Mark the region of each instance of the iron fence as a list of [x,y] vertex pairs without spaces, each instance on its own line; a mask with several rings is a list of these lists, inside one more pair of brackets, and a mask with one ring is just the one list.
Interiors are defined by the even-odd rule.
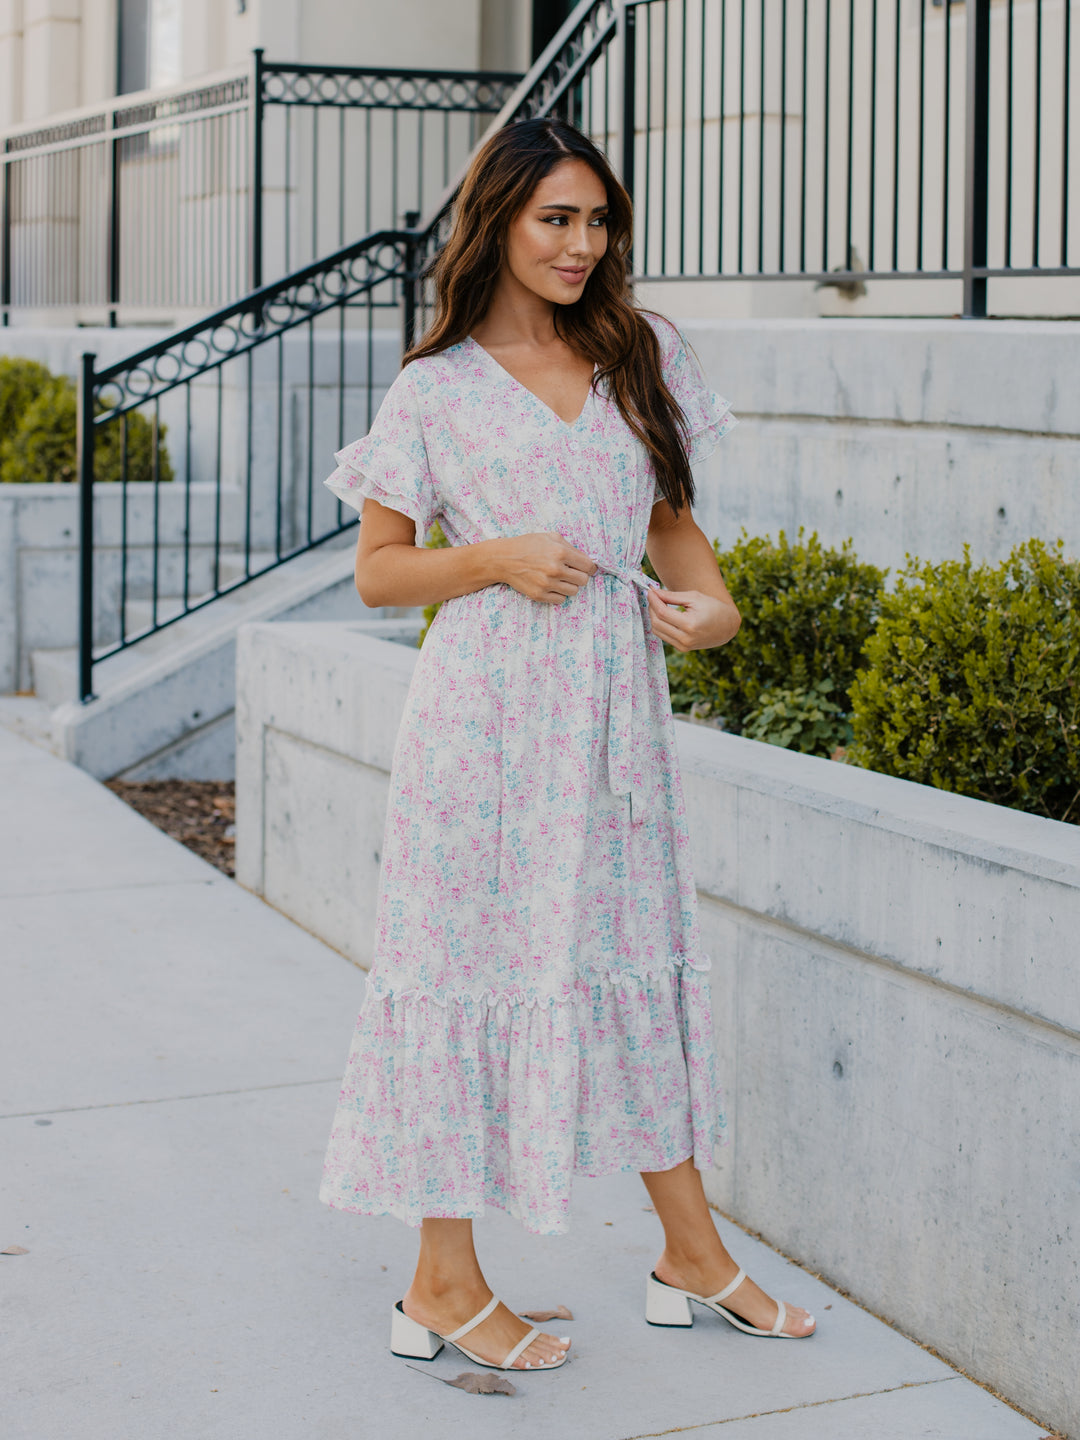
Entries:
[[[531,71],[509,95],[494,122],[562,113],[594,136],[620,165],[638,212],[634,271],[644,278],[857,281],[870,277],[962,280],[966,315],[985,315],[987,279],[1000,275],[1074,276],[1080,272],[1068,218],[1075,207],[1075,113],[1068,96],[1073,31],[1068,6],[1055,12],[1027,0],[1031,44],[1022,43],[1019,0],[968,0],[964,17],[929,1],[854,0],[582,0]],[[431,301],[425,267],[446,236],[454,193],[453,180],[418,228],[388,228],[286,276],[102,373],[85,357],[80,390],[79,471],[82,500],[80,694],[91,699],[94,664],[302,553],[331,540],[356,522],[321,485],[333,450],[365,431],[400,362],[402,319],[406,345],[426,323]],[[95,453],[120,472],[122,544],[110,554],[94,546]],[[320,207],[308,242],[314,248],[350,219]],[[128,494],[139,487],[144,544],[137,565],[128,520]],[[95,635],[103,614],[111,615],[111,636]],[[131,478],[136,451],[145,480]],[[303,142],[322,154],[314,129]],[[1059,83],[1048,84],[1051,54]]]
[[[385,316],[398,314],[403,280],[414,268],[414,234],[390,230],[374,234],[260,290],[110,367],[98,371],[93,354],[83,355],[78,394],[78,473],[81,501],[79,695],[91,699],[93,664],[169,626],[294,557],[325,544],[356,522],[356,515],[322,487],[336,449],[365,432],[400,363],[401,325],[388,330]],[[105,468],[121,495],[119,544],[94,547],[94,494]]]
[[256,51],[254,88],[261,97],[261,118],[254,128],[261,147],[254,160],[260,179],[254,222],[252,284],[290,271],[379,228],[403,226],[407,215],[421,216],[441,196],[522,77],[516,73],[354,69],[264,62]]
[[406,212],[420,212],[447,184],[521,76],[503,72],[415,71],[269,63],[258,50],[248,71],[175,92],[121,99],[61,123],[7,135],[0,145],[0,316],[66,309],[78,320],[112,324],[171,318],[179,313],[212,309],[380,228],[402,226]]
[[[856,295],[868,280],[957,282],[962,315],[986,316],[989,279],[1070,279],[1080,276],[1080,240],[1073,219],[1080,205],[1080,107],[1071,98],[1080,4],[1073,0],[970,0],[962,7],[915,0],[596,0],[579,5],[500,116],[499,124],[533,113],[557,112],[580,126],[612,156],[635,202],[635,280],[808,281]],[[437,245],[447,223],[444,213],[429,243]],[[1080,285],[1069,310],[1080,314]]]
[[1069,222],[1080,201],[1076,156],[1080,118],[1070,96],[1077,0],[969,0],[961,9],[924,0],[636,0],[624,0],[621,60],[625,113],[621,164],[638,212],[634,271],[641,278],[800,279],[855,288],[871,278],[961,281],[964,315],[986,315],[986,281],[993,276],[1080,276],[1080,242]]

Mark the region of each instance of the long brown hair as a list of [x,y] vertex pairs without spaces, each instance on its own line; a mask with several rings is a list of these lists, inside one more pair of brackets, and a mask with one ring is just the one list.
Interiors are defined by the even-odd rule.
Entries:
[[542,180],[561,162],[576,158],[588,164],[606,187],[608,246],[577,301],[555,309],[556,331],[569,345],[597,366],[596,385],[604,385],[633,433],[648,450],[661,492],[676,511],[694,501],[694,484],[687,456],[685,416],[663,380],[659,341],[644,313],[633,306],[628,285],[632,232],[632,203],[602,153],[584,134],[562,120],[547,118],[519,121],[496,130],[473,159],[457,199],[450,238],[429,269],[436,297],[434,322],[405,356],[405,362],[441,352],[465,339],[487,311],[505,258],[507,230]]

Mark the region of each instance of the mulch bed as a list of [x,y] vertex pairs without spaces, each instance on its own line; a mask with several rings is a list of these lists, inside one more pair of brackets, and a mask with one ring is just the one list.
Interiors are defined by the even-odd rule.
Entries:
[[144,782],[114,781],[106,782],[109,789],[156,826],[231,877],[235,874],[235,786],[233,782],[167,780]]

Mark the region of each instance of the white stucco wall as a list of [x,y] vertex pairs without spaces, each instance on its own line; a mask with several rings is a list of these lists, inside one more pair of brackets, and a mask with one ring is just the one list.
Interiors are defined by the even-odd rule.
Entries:
[[[1080,1117],[1080,996],[1075,979],[1076,934],[1080,926],[1080,829],[681,723],[677,731],[706,945],[712,956],[716,1044],[733,1135],[708,1183],[719,1206],[1011,1399],[1073,1434],[1080,1428],[1080,1392],[1074,1358],[1077,1327]],[[361,624],[245,626],[239,637],[237,703],[237,867],[241,883],[364,966],[369,962],[390,763],[416,650],[375,638]]]

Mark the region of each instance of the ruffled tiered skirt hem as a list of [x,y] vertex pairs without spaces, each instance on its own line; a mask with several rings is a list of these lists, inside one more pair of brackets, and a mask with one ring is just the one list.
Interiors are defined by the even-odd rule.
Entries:
[[657,972],[580,973],[567,995],[530,998],[511,994],[437,996],[399,988],[373,974],[351,1048],[325,1165],[321,1199],[334,1208],[365,1214],[390,1214],[415,1227],[425,1217],[480,1218],[488,1205],[506,1211],[534,1233],[559,1233],[567,1230],[572,1176],[667,1170],[691,1157],[704,1170],[725,1135],[715,1080],[707,964],[679,956]]

